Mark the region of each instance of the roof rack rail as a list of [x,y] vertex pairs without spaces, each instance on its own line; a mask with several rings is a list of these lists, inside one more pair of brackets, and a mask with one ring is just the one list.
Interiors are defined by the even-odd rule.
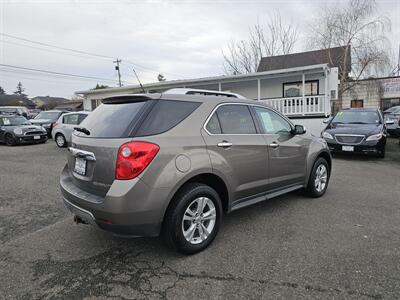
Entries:
[[174,88],[166,91],[162,94],[176,94],[193,95],[214,96],[230,97],[232,98],[245,99],[245,97],[239,94],[228,92],[219,91],[213,90],[195,89],[191,88]]

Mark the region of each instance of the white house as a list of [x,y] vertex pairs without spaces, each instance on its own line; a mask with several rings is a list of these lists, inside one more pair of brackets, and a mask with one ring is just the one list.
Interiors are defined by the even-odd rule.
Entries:
[[[322,121],[331,114],[331,101],[336,98],[338,85],[338,68],[329,68],[328,64],[319,64],[306,66],[260,72],[242,75],[222,76],[193,79],[168,81],[145,84],[143,86],[146,93],[162,92],[172,88],[192,88],[234,92],[249,98],[266,103],[276,108],[290,118],[296,123],[305,125],[309,132],[319,135],[323,127]],[[140,85],[127,86],[75,92],[84,97],[84,110],[93,110],[100,104],[102,99],[112,96],[134,93],[142,93],[143,91]]]
[[133,93],[150,93],[162,92],[172,88],[191,88],[232,92],[240,94],[248,98],[263,102],[274,107],[290,118],[296,123],[306,126],[309,132],[319,135],[324,127],[323,120],[331,114],[332,102],[336,100],[338,93],[338,72],[345,61],[347,70],[351,70],[350,47],[337,47],[333,48],[262,58],[258,67],[257,72],[248,74],[227,76],[221,76],[191,79],[167,81],[145,84],[143,86],[137,85],[75,92],[84,97],[84,110],[94,110],[101,102],[106,97]]

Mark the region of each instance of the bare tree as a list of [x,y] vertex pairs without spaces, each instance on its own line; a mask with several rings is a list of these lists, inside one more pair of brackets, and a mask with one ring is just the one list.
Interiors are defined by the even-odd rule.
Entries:
[[291,24],[285,25],[279,13],[276,13],[269,18],[265,26],[261,24],[258,19],[257,22],[254,26],[249,29],[249,36],[247,40],[239,40],[241,41],[232,40],[228,43],[226,52],[223,51],[224,65],[224,69],[227,74],[242,74],[256,72],[259,64],[262,57],[279,55],[291,53],[297,40],[297,29]]
[[[377,15],[376,4],[375,0],[352,0],[342,5],[333,2],[329,6],[321,7],[317,17],[311,21],[309,35],[309,47],[320,49],[322,48],[327,49],[340,46],[344,49],[343,54],[339,62],[339,77],[340,83],[338,93],[338,101],[342,100],[343,93],[353,88],[357,83],[358,79],[379,75],[387,71],[390,66],[390,44],[384,33],[390,30],[390,20],[383,16]],[[328,58],[332,62],[332,58],[328,50]],[[351,61],[351,65],[348,64],[349,59],[348,55],[350,55]]]

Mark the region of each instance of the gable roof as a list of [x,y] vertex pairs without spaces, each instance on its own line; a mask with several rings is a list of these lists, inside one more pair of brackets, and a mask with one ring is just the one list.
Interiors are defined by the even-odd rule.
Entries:
[[31,108],[35,108],[35,104],[25,96],[23,95],[18,95],[14,94],[12,95],[0,95],[0,106],[23,106]]
[[[258,67],[257,72],[272,71],[270,70],[284,69],[325,63],[329,65],[329,67],[338,67],[340,72],[342,68],[342,63],[345,58],[346,51],[346,47],[335,47],[326,49],[296,53],[276,56],[264,57],[262,58]],[[350,47],[347,47],[346,68],[350,73],[351,67],[351,62]]]
[[40,101],[41,101],[46,104],[55,103],[60,104],[64,102],[70,101],[70,100],[65,98],[59,97],[41,96],[37,96],[31,99],[33,102]]

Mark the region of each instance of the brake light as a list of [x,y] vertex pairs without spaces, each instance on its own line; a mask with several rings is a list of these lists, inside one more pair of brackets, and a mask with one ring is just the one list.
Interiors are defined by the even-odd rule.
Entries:
[[159,146],[155,144],[146,142],[129,142],[120,146],[118,151],[115,174],[115,179],[122,180],[127,180],[132,179],[136,177],[146,169],[146,168],[155,157],[159,150]]
[[59,123],[55,122],[51,124],[51,128],[53,128],[57,126],[58,124]]

